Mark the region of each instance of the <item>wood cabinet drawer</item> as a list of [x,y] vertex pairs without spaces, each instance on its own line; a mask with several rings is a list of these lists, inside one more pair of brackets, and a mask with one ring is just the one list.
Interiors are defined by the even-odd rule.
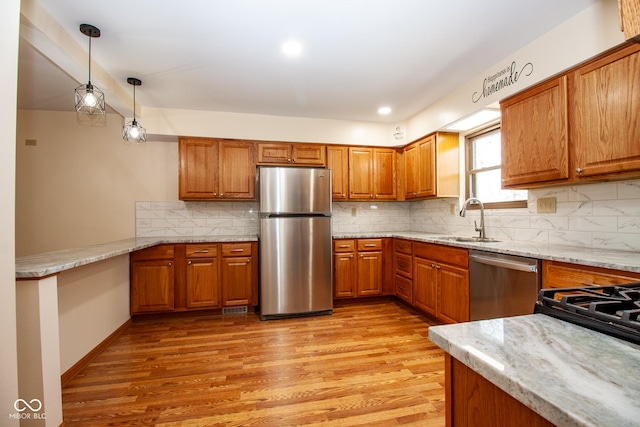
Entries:
[[245,243],[232,243],[222,244],[222,257],[243,256],[250,256],[252,253],[251,246],[253,245],[249,242]]
[[158,245],[152,247],[135,251],[131,253],[130,259],[133,261],[137,260],[156,259],[170,259],[174,258],[174,245]]
[[436,261],[451,265],[455,265],[464,268],[468,268],[468,250],[464,249],[451,247],[444,245],[432,244],[416,242],[414,245],[414,255],[417,257]]
[[412,266],[413,262],[412,257],[408,255],[397,253],[395,255],[395,274],[400,275],[410,278],[412,277]]
[[382,239],[358,239],[357,244],[357,249],[360,253],[360,251],[378,251],[382,250]]
[[413,286],[412,281],[404,277],[400,276],[395,276],[395,295],[409,303],[413,305]]
[[354,252],[355,248],[355,240],[344,240],[340,239],[342,240],[335,240],[334,243],[334,250],[336,253],[353,252]]
[[640,273],[637,273],[586,266],[572,264],[543,260],[542,283],[542,288],[558,288],[581,287],[592,285],[613,285],[640,281]]
[[399,253],[407,254],[408,255],[412,255],[413,253],[413,242],[407,240],[399,239],[394,239],[394,252]]
[[187,244],[186,247],[186,258],[203,257],[213,257],[217,256],[218,249],[217,245],[207,244]]

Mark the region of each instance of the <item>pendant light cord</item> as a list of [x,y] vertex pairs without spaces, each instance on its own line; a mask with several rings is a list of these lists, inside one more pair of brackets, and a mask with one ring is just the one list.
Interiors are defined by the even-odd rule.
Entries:
[[92,37],[90,35],[89,37],[89,55],[88,74],[88,84],[91,85],[90,76],[91,78],[91,41]]
[[135,90],[136,85],[134,83],[133,88],[133,99],[134,103],[133,110],[133,122],[135,125],[136,121],[136,88]]

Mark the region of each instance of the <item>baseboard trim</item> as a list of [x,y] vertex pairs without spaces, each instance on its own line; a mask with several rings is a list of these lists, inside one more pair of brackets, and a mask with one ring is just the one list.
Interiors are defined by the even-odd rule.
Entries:
[[124,332],[130,326],[132,322],[131,318],[130,318],[118,328],[76,363],[61,375],[61,384],[63,388],[66,385],[81,371],[87,366]]

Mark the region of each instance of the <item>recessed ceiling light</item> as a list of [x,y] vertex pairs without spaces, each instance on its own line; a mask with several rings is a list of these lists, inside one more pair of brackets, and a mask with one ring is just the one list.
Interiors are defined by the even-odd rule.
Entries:
[[282,45],[282,49],[284,53],[290,56],[296,56],[302,53],[302,46],[299,42],[295,41],[287,41]]
[[391,108],[389,107],[382,107],[378,109],[378,113],[381,115],[386,115],[390,113],[391,112]]

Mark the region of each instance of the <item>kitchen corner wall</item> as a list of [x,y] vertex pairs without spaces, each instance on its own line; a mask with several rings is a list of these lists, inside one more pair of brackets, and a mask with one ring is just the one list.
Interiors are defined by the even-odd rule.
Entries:
[[[634,180],[529,190],[529,209],[486,210],[485,223],[487,235],[505,241],[511,240],[570,245],[580,247],[640,251],[640,180]],[[479,210],[468,211],[466,218],[459,217],[459,201],[456,197],[412,202],[333,202],[333,233],[419,232],[475,236],[474,220],[479,222]],[[258,204],[254,202],[136,202],[136,236],[235,235],[258,233]],[[537,198],[556,197],[557,213],[537,214]]]

